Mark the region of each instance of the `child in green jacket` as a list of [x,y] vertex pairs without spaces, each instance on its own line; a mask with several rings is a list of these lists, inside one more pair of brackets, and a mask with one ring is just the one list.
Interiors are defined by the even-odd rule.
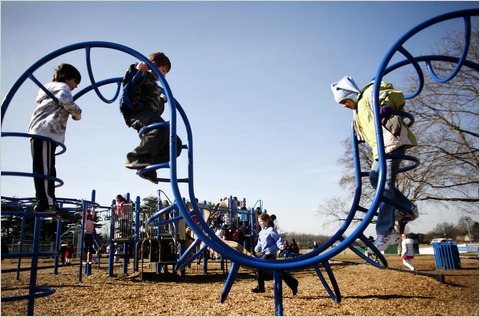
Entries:
[[[336,102],[351,110],[355,111],[354,118],[354,125],[357,137],[365,141],[372,148],[374,160],[370,173],[370,181],[373,187],[377,187],[379,169],[377,144],[373,114],[373,83],[368,84],[361,92],[352,77],[346,76],[339,81],[330,85]],[[377,238],[374,243],[378,250],[382,251],[399,242],[401,238],[394,228],[396,216],[400,219],[415,220],[418,216],[418,208],[396,188],[395,183],[402,159],[396,158],[386,158],[386,165],[387,169],[384,196],[412,209],[410,215],[406,217],[392,205],[382,201],[379,206],[376,228]],[[391,84],[382,82],[380,86],[380,112],[385,151],[386,154],[394,154],[401,155],[405,154],[406,148],[417,145],[417,140],[399,115],[392,115],[393,110],[403,111],[405,100],[402,92],[395,90]]]

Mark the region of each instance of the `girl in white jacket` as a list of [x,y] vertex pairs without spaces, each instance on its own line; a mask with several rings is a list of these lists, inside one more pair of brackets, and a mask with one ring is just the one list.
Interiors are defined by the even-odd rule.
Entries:
[[[78,70],[74,66],[67,64],[62,64],[56,68],[53,77],[52,82],[45,85],[45,88],[58,100],[58,104],[41,88],[35,101],[39,104],[33,113],[29,126],[28,133],[49,138],[59,143],[64,143],[66,126],[69,115],[75,120],[80,120],[82,111],[74,102],[71,92],[77,87],[81,80],[81,76]],[[55,150],[58,144],[42,139],[31,137],[31,148],[33,163],[33,173],[52,177],[56,177],[55,160]],[[53,214],[57,213],[58,209],[55,196],[55,180],[35,176],[34,180],[37,202],[33,212],[45,212]]]

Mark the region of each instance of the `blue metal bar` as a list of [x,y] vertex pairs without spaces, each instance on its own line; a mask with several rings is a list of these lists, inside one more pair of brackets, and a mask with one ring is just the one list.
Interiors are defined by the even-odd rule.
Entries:
[[273,273],[274,285],[274,290],[275,308],[275,312],[276,316],[283,316],[283,310],[282,289],[282,276],[283,272],[281,271],[274,271]]
[[328,275],[330,279],[333,289],[329,286],[326,280],[323,276],[317,264],[314,266],[315,270],[328,294],[336,303],[340,303],[341,301],[341,294],[337,283],[332,270],[328,261],[324,261],[326,262],[322,262],[322,264],[327,272]]
[[38,287],[35,289],[35,293],[31,294],[15,296],[7,297],[2,297],[1,300],[3,302],[15,301],[29,299],[27,300],[31,300],[33,299],[47,296],[52,294],[55,293],[55,289],[51,288],[42,287]]
[[75,101],[82,96],[90,91],[95,89],[95,87],[99,87],[110,84],[116,83],[117,85],[117,89],[114,97],[110,103],[117,99],[119,95],[120,91],[121,84],[123,79],[122,77],[114,77],[116,78],[112,78],[100,81],[85,88],[78,92],[73,96],[73,100]]
[[[140,196],[136,196],[135,209],[135,231],[134,242],[134,246],[136,246],[140,239],[140,219],[141,205],[141,201]],[[134,261],[133,270],[134,274],[136,271],[135,269],[137,264],[138,258],[137,252],[134,252],[134,257],[133,255]]]
[[111,216],[110,229],[110,238],[109,257],[108,276],[113,278],[114,274],[114,247],[115,249],[114,240],[114,232],[115,228],[114,223],[115,209],[114,211],[115,200],[112,200]]
[[[84,240],[85,236],[84,230],[86,217],[87,211],[87,207],[84,201],[83,200],[82,206],[82,210],[83,210],[82,214],[81,229],[81,241],[80,246],[81,244],[80,252],[79,271],[78,277],[78,281],[81,282],[82,278],[82,266],[84,262],[83,257],[85,242]],[[88,263],[88,258],[87,261]]]
[[61,244],[61,240],[62,224],[62,222],[60,218],[57,224],[56,245],[56,253],[54,263],[54,275],[57,275],[58,273],[58,263]]
[[180,258],[174,268],[174,270],[178,272],[182,270],[195,259],[198,255],[200,251],[206,250],[207,246],[205,245],[197,252],[191,257],[187,259],[188,255],[195,250],[198,245],[203,241],[199,239],[196,239],[185,251]]
[[59,101],[49,90],[45,88],[45,86],[38,81],[33,74],[30,74],[28,77],[43,91],[59,106],[63,108]]
[[237,274],[240,267],[235,261],[231,261],[231,268],[224,287],[221,297],[220,302],[223,303],[227,298],[233,284],[235,280]]
[[[42,66],[51,60],[66,53],[87,48],[89,49],[93,47],[112,49],[124,52],[146,62],[148,65],[158,77],[158,73],[160,73],[148,59],[148,58],[136,51],[126,46],[114,43],[99,41],[92,41],[90,42],[83,42],[67,46],[64,47],[48,54],[35,63],[24,72],[14,84],[7,94],[2,103],[1,114],[1,122],[2,124],[11,101],[18,90],[28,77]],[[92,83],[94,89],[98,89],[96,84]],[[171,92],[167,97],[171,98]],[[162,75],[160,74],[164,81],[165,81]]]
[[55,155],[59,155],[63,154],[66,150],[66,146],[65,145],[54,140],[48,137],[43,136],[34,134],[15,132],[2,132],[1,135],[2,139],[4,137],[22,137],[43,140],[50,142],[56,145],[61,147],[62,151],[55,153]]

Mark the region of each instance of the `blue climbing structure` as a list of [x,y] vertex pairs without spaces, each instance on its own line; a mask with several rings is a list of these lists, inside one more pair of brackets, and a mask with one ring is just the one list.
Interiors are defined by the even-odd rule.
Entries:
[[[472,16],[478,16],[478,10],[466,10],[445,14],[422,23],[408,32],[395,43],[385,56],[374,78],[374,116],[379,154],[379,178],[374,197],[369,207],[360,206],[360,199],[362,188],[362,178],[367,177],[368,173],[361,170],[357,139],[352,128],[352,143],[356,180],[356,190],[350,211],[344,223],[328,241],[308,254],[279,261],[256,258],[232,249],[220,240],[205,221],[195,195],[194,188],[193,166],[194,150],[193,133],[185,111],[174,97],[166,80],[154,65],[144,56],[135,50],[119,44],[104,42],[84,42],[65,47],[49,54],[30,67],[17,81],[8,93],[2,104],[1,119],[3,123],[10,102],[17,91],[26,80],[30,79],[42,89],[42,85],[34,76],[34,72],[48,61],[63,54],[79,50],[85,50],[89,77],[91,85],[76,94],[74,100],[93,90],[103,102],[110,103],[114,102],[120,94],[122,77],[113,78],[96,82],[91,68],[90,55],[92,47],[117,50],[130,55],[147,64],[157,77],[167,96],[170,109],[170,119],[166,122],[152,125],[139,132],[141,134],[166,124],[170,130],[170,162],[148,166],[138,172],[141,177],[143,173],[153,170],[168,169],[169,178],[157,178],[159,182],[170,184],[174,197],[174,202],[168,206],[159,210],[147,220],[149,226],[161,226],[166,224],[160,216],[173,211],[178,213],[177,219],[183,219],[195,234],[197,238],[175,264],[175,270],[180,271],[192,261],[188,254],[204,243],[201,249],[209,248],[231,261],[231,268],[220,298],[221,303],[225,301],[235,281],[240,266],[274,271],[275,309],[277,315],[283,315],[282,290],[282,275],[284,271],[313,267],[317,273],[329,296],[338,304],[341,300],[341,293],[329,263],[331,258],[348,248],[360,257],[377,268],[387,268],[388,264],[385,258],[365,236],[364,231],[376,215],[380,202],[392,203],[383,195],[385,183],[386,161],[392,155],[384,154],[379,111],[379,87],[383,77],[395,70],[411,64],[418,74],[419,86],[415,93],[405,99],[415,98],[422,90],[424,85],[424,73],[419,63],[425,63],[430,75],[439,82],[445,82],[451,79],[464,67],[472,68],[478,72],[478,63],[466,60],[470,42]],[[440,22],[451,19],[463,19],[465,26],[465,37],[463,51],[461,57],[443,56],[413,56],[404,48],[404,43],[420,31]],[[187,136],[182,155],[188,155],[187,177],[179,178],[177,174],[177,126],[184,124]],[[442,61],[456,64],[455,70],[447,78],[438,78],[430,64],[434,61]],[[377,255],[379,262],[374,261],[357,251],[352,245],[358,238]],[[52,290],[35,289],[35,280],[32,276],[29,306],[29,315],[33,314],[33,301],[40,291],[44,291],[43,296],[51,294]],[[117,89],[113,98],[107,99],[99,92],[99,87],[112,84],[117,85]],[[2,176],[48,177],[29,173],[2,171]],[[419,160],[410,156],[400,157],[413,163],[409,166],[402,168],[400,172],[405,172],[418,166]],[[358,213],[362,213],[363,219],[351,234],[345,235]],[[2,137],[39,137],[22,133],[2,132]],[[394,53],[399,53],[405,57],[403,61],[390,65]],[[414,124],[414,118],[407,113],[398,113],[410,119],[409,125]],[[182,195],[179,184],[187,185],[187,191]],[[402,210],[408,218],[408,209],[403,206],[395,205]],[[184,197],[188,197],[192,208],[187,207]],[[2,214],[16,212],[2,208]],[[41,219],[47,215],[35,214],[36,218]],[[64,184],[60,179],[54,178],[59,185]],[[26,216],[28,210],[22,209]],[[198,219],[198,226],[194,218]],[[18,299],[5,299],[1,301]]]

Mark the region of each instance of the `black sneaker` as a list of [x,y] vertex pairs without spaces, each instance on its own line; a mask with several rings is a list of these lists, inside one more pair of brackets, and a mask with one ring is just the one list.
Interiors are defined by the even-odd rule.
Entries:
[[61,208],[57,205],[52,205],[54,206],[49,206],[49,207],[45,212],[50,215],[65,215],[69,213],[70,212],[66,209],[63,209]]
[[33,211],[33,212],[40,213],[45,212],[49,209],[48,206],[45,206],[39,205],[38,204],[34,206]]
[[252,292],[257,293],[265,293],[265,289],[260,289],[256,287],[257,288],[252,289]]

